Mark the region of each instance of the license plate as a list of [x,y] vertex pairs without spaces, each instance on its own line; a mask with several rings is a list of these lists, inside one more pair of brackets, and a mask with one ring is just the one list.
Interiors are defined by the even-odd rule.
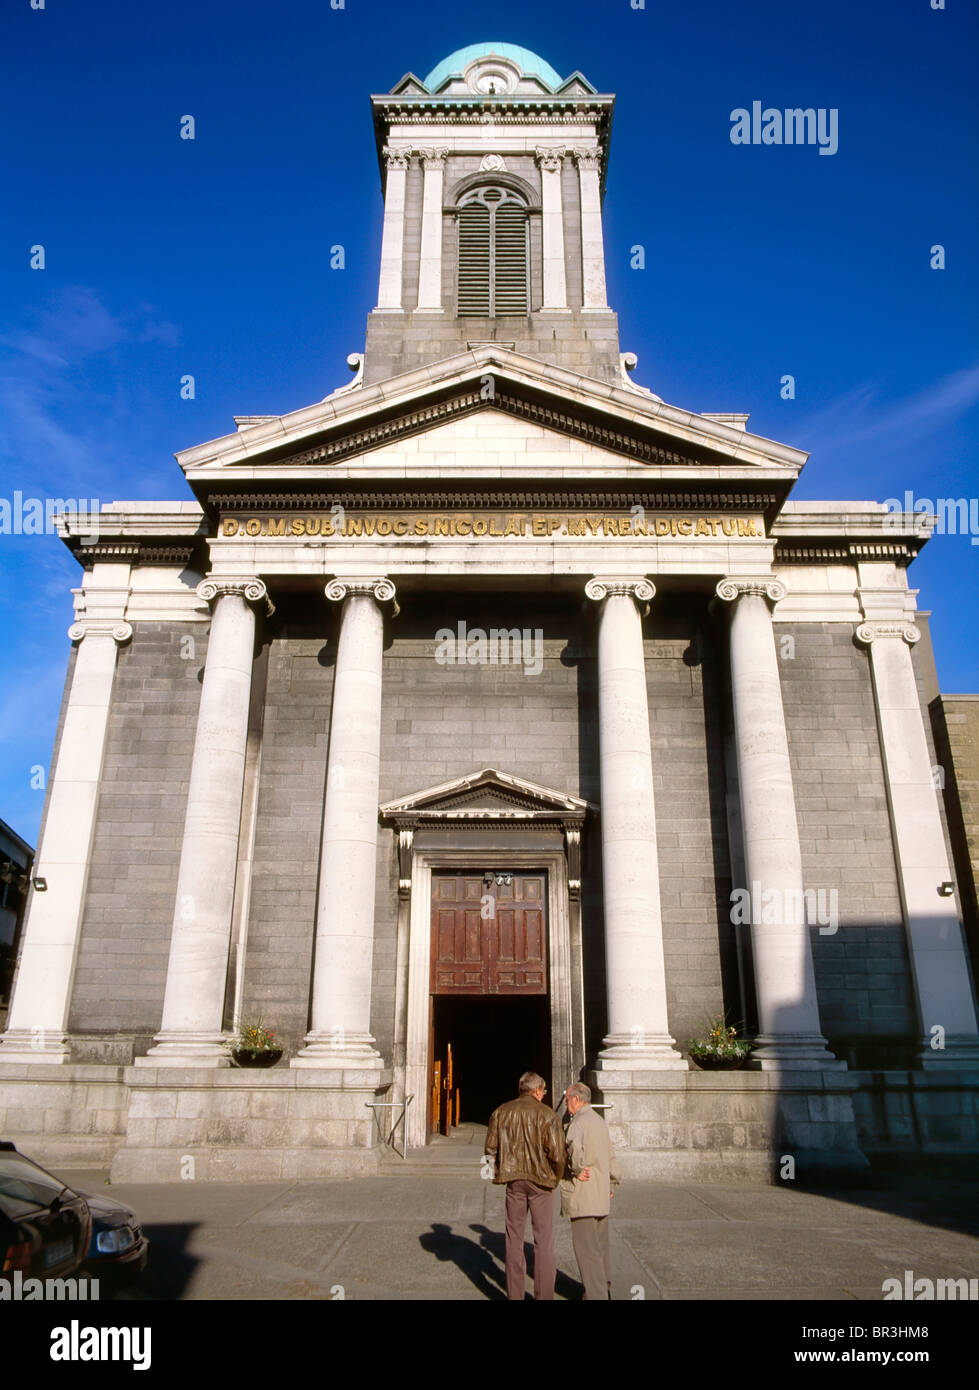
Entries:
[[72,1257],[74,1250],[74,1243],[70,1238],[48,1246],[45,1251],[45,1268],[51,1268],[63,1263]]

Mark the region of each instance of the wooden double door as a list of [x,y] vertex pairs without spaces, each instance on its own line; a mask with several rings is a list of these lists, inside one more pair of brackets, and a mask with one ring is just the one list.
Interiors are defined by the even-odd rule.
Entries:
[[[484,1123],[495,1106],[516,1096],[519,1075],[530,1069],[549,1077],[550,1063],[546,905],[548,877],[544,871],[500,871],[448,870],[432,872],[431,1004],[429,1062],[430,1130],[447,1129],[446,1116],[458,1113],[463,1120]],[[452,1050],[453,1087],[459,1091],[459,1103],[433,1094],[437,1066],[444,1085],[449,1045]]]

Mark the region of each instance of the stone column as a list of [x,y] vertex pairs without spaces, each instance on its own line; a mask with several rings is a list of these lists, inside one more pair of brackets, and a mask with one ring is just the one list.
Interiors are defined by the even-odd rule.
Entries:
[[609,1031],[596,1064],[599,1071],[687,1069],[688,1063],[678,1054],[668,1028],[649,719],[640,607],[654,597],[654,585],[644,578],[595,578],[586,583],[586,596],[599,603],[598,636],[598,677],[601,822]]
[[197,585],[197,595],[214,604],[197,725],[176,894],[161,1030],[147,1056],[136,1058],[136,1066],[221,1066],[229,1063],[224,1047],[223,1018],[233,913],[255,635],[255,604],[263,601],[270,612],[265,583],[255,578],[213,577]]
[[581,216],[583,310],[608,310],[605,272],[600,183],[601,158],[599,149],[575,149],[574,154],[577,162],[579,177]]
[[408,152],[396,151],[386,147],[384,151],[386,166],[385,201],[380,266],[378,310],[402,310],[403,251],[406,183],[408,163]]
[[5,1035],[0,1042],[0,1062],[64,1063],[71,1059],[66,1039],[71,989],[82,922],[118,646],[132,638],[132,626],[120,618],[84,618],[69,628],[69,635],[78,646],[56,765],[52,772],[44,828],[31,877],[45,881],[45,890],[32,889],[18,974]]
[[760,1031],[751,1064],[762,1069],[845,1069],[830,1053],[820,1030],[809,930],[806,921],[802,860],[772,618],[772,606],[785,595],[784,586],[773,577],[726,578],[717,585],[717,596],[733,605],[730,632],[730,668],[746,882],[750,896],[752,944]]
[[979,1041],[962,926],[951,890],[952,878],[910,649],[921,635],[910,619],[894,621],[866,621],[856,628],[857,641],[868,647],[909,957],[922,1035],[919,1059],[921,1067],[975,1067],[979,1061]]
[[564,151],[538,148],[535,154],[541,173],[542,228],[543,310],[567,311],[563,202],[561,187]]
[[380,1070],[383,1064],[370,1031],[379,780],[383,634],[382,603],[395,599],[395,585],[381,577],[335,579],[326,586],[326,598],[343,604],[334,679],[319,878],[313,980],[311,1030],[292,1066]]
[[429,312],[442,312],[442,252],[443,188],[447,150],[430,150],[423,153],[424,182],[421,233],[419,280],[417,310]]

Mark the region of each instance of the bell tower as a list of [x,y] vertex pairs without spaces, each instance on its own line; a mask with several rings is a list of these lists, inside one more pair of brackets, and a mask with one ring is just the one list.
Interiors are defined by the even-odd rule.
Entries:
[[543,59],[526,49],[503,42],[471,45],[448,56],[422,81],[409,72],[389,94],[371,97],[384,197],[384,218],[377,304],[367,323],[364,382],[377,382],[490,342],[600,380],[621,380],[617,320],[607,302],[601,209],[614,97],[599,94],[579,71],[564,79]]

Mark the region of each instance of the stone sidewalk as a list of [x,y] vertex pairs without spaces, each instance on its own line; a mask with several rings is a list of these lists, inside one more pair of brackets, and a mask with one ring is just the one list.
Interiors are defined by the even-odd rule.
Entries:
[[[139,1286],[120,1297],[177,1300],[304,1299],[491,1300],[504,1298],[504,1189],[450,1167],[397,1168],[397,1159],[384,1176],[323,1182],[248,1184],[181,1183],[106,1187],[106,1173],[66,1171],[61,1176],[86,1190],[114,1195],[133,1207],[152,1242],[149,1265]],[[886,1277],[975,1278],[979,1275],[979,1179],[877,1176],[869,1186],[853,1191],[640,1182],[623,1183],[613,1200],[612,1229],[614,1296],[621,1300],[835,1300],[880,1302]],[[568,1222],[555,1220],[559,1300],[581,1297]]]

